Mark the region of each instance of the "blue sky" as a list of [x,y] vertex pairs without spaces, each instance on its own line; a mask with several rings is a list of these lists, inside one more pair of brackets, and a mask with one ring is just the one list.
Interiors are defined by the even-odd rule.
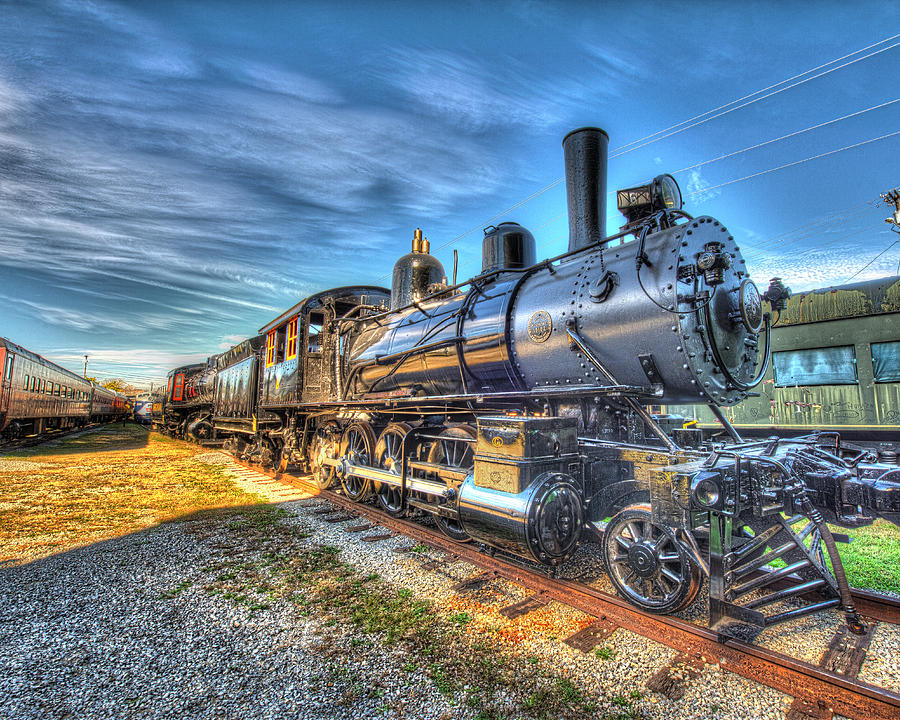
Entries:
[[[229,348],[309,293],[350,283],[386,284],[395,259],[408,251],[413,229],[421,226],[447,269],[459,249],[462,278],[478,271],[482,226],[515,219],[535,232],[539,258],[564,250],[567,232],[561,143],[567,131],[585,125],[603,126],[611,136],[610,191],[672,171],[682,187],[688,212],[717,216],[739,240],[758,285],[777,274],[798,290],[897,273],[900,243],[863,268],[894,241],[878,194],[900,185],[900,98],[895,75],[900,62],[900,14],[895,3],[777,3],[427,2],[48,2],[0,4],[0,334],[77,371],[88,352],[90,374],[144,383],[163,379],[167,368]],[[610,201],[609,233],[621,223]]]

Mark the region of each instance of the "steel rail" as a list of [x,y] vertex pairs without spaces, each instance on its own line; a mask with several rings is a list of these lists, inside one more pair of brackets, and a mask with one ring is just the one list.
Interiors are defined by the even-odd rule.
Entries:
[[0,454],[38,445],[54,440],[62,438],[75,433],[98,428],[116,421],[110,421],[110,423],[95,422],[76,428],[68,428],[61,430],[51,430],[36,436],[28,436],[0,443]]

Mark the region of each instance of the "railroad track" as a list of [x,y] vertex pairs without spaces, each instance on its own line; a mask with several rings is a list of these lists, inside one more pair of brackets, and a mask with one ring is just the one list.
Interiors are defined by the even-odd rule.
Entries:
[[0,454],[38,445],[77,433],[101,427],[107,423],[91,423],[81,427],[73,428],[68,428],[64,430],[52,430],[36,436],[30,436],[0,443]]
[[499,611],[508,618],[517,617],[555,601],[595,617],[594,623],[563,641],[573,647],[589,653],[619,627],[662,644],[676,651],[673,661],[648,681],[649,688],[676,700],[684,694],[685,684],[698,675],[706,664],[717,664],[723,669],[776,689],[794,699],[786,716],[787,720],[830,720],[835,714],[859,720],[896,720],[900,715],[900,694],[861,681],[857,676],[878,623],[900,624],[900,600],[859,589],[853,592],[860,613],[868,623],[868,632],[860,637],[848,633],[843,623],[832,638],[817,666],[778,652],[732,638],[678,618],[644,613],[616,597],[581,582],[554,578],[533,567],[527,567],[506,557],[486,554],[471,544],[457,544],[436,530],[393,517],[369,505],[356,503],[331,490],[321,490],[307,477],[292,473],[277,473],[233,459],[234,464],[256,472],[262,478],[318,496],[324,502],[317,514],[335,522],[365,519],[367,523],[348,528],[348,532],[383,527],[389,532],[362,538],[373,542],[400,534],[445,553],[441,564],[465,560],[483,571],[461,584],[485,583],[495,578],[504,578],[534,592],[531,596]]

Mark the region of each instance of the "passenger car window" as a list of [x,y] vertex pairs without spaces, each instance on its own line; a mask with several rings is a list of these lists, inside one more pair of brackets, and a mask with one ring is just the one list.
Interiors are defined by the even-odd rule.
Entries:
[[778,352],[772,354],[776,387],[857,384],[856,359],[854,345]]
[[872,343],[871,347],[873,366],[874,382],[900,382],[900,341],[894,341],[892,342]]

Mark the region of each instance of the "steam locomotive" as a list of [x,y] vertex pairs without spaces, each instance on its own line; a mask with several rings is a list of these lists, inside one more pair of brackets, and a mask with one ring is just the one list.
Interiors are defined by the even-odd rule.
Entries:
[[[596,539],[611,580],[622,597],[646,611],[671,614],[694,602],[705,574],[709,579],[710,625],[724,632],[743,625],[762,627],[838,605],[855,631],[861,630],[828,521],[851,527],[871,523],[876,515],[900,520],[900,470],[844,446],[835,432],[794,439],[744,442],[719,409],[743,400],[766,371],[771,325],[762,300],[778,308],[790,292],[774,280],[763,296],[749,277],[734,237],[714,217],[692,217],[681,209],[680,190],[671,175],[616,193],[626,224],[612,237],[605,234],[608,135],[595,127],[570,132],[563,141],[570,231],[568,251],[537,262],[533,235],[510,221],[485,230],[481,274],[460,284],[448,277],[418,229],[410,251],[394,265],[391,289],[357,285],[325,291],[299,302],[260,330],[260,334],[201,364],[173,369],[164,397],[154,404],[154,423],[171,434],[220,442],[233,453],[281,470],[292,464],[307,468],[322,488],[335,486],[357,503],[372,499],[390,515],[425,514],[453,541],[471,542],[556,568],[586,539]],[[705,402],[730,434],[730,444],[691,448],[647,413],[648,404]]]

